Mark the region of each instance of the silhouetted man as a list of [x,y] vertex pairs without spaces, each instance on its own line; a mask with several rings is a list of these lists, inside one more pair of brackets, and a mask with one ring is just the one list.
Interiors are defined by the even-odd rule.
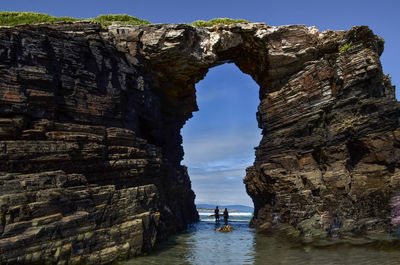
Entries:
[[215,215],[215,222],[218,223],[219,223],[219,209],[217,205],[214,211]]
[[229,214],[227,209],[226,207],[223,214],[225,225],[227,225],[228,224]]

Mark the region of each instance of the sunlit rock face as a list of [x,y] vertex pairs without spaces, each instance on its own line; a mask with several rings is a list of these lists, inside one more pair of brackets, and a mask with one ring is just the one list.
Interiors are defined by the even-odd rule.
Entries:
[[250,74],[260,87],[260,102],[257,118],[264,137],[257,148],[254,165],[248,168],[244,182],[256,208],[251,225],[269,227],[275,223],[290,224],[297,228],[307,227],[309,220],[318,220],[321,229],[340,222],[343,232],[358,232],[366,230],[390,230],[393,225],[393,197],[400,186],[400,107],[389,78],[382,73],[379,57],[383,50],[383,40],[375,35],[366,27],[355,27],[347,31],[318,31],[315,27],[295,26],[272,27],[259,23],[224,25],[207,28],[196,28],[186,25],[111,26],[104,28],[94,23],[81,22],[0,28],[0,215],[0,258],[2,263],[27,262],[102,264],[148,251],[156,242],[198,220],[189,178],[185,167],[180,165],[183,156],[181,128],[197,109],[194,85],[204,77],[210,67],[232,61],[245,73]]

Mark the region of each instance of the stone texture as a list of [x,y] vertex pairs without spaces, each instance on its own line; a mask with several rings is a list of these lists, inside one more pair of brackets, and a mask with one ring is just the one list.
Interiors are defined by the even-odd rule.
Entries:
[[225,233],[234,231],[235,229],[235,228],[229,225],[224,225],[224,226],[217,228],[216,231]]
[[104,30],[99,24],[85,23],[71,24],[55,24],[6,28],[0,28],[0,249],[0,264],[22,263],[73,264],[106,264],[118,259],[147,252],[156,242],[198,220],[198,216],[194,206],[194,197],[186,169],[163,153],[163,145],[149,135],[149,127],[156,125],[162,127],[163,114],[160,109],[160,100],[148,87],[144,59],[134,65],[114,45],[101,36]]
[[[65,264],[106,264],[118,259],[148,251],[155,243],[198,219],[193,202],[194,198],[186,168],[180,165],[183,156],[181,128],[197,109],[194,84],[205,76],[209,68],[228,62],[235,63],[243,73],[250,74],[260,87],[260,101],[257,118],[264,137],[257,148],[254,165],[248,168],[244,182],[256,208],[251,225],[266,231],[278,226],[304,234],[313,233],[319,236],[338,232],[388,231],[392,229],[392,198],[400,186],[400,105],[396,100],[390,78],[382,73],[379,57],[383,51],[383,40],[366,27],[355,27],[347,31],[319,31],[315,28],[298,25],[274,27],[259,23],[223,25],[206,28],[166,24],[139,26],[110,26],[104,29],[97,23],[78,22],[9,27],[0,28],[0,156],[1,262],[6,264],[18,261],[28,263],[41,262]],[[340,47],[351,42],[350,48],[340,53]]]

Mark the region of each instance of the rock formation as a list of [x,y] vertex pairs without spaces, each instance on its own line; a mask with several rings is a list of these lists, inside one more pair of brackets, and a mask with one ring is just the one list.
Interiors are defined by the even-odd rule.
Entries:
[[221,232],[228,233],[226,232],[231,232],[235,230],[235,228],[229,225],[223,225],[223,226],[216,229],[216,231]]
[[383,40],[366,27],[355,27],[347,31],[319,31],[315,28],[298,25],[274,27],[258,23],[223,25],[207,28],[197,28],[182,24],[175,25],[111,26],[104,28],[99,24],[86,22],[42,24],[0,28],[0,263],[9,264],[17,262],[63,264],[106,264],[118,259],[148,251],[156,242],[198,220],[186,167],[180,165],[183,155],[180,130],[196,109],[195,84],[205,76],[210,67],[232,61],[245,73],[250,74],[260,87],[260,103],[257,118],[263,134],[253,166],[248,168],[244,181],[255,206],[255,214],[251,224],[256,227],[271,223],[287,223],[299,229],[305,221],[316,216],[333,216],[341,221],[346,231],[391,230],[391,198],[400,187],[400,105],[396,100],[390,78],[382,73],[379,57],[383,51]]
[[[185,168],[178,164],[183,152],[174,153],[170,150],[180,143],[179,129],[174,133],[173,128],[182,126],[179,120],[167,119],[161,109],[161,99],[150,89],[146,61],[139,55],[131,58],[119,51],[115,45],[101,36],[104,32],[100,25],[87,23],[16,27],[0,29],[0,125],[0,182],[1,235],[0,244],[0,264],[13,262],[61,264],[104,264],[119,258],[142,253],[169,234],[185,228],[187,224],[199,220],[194,204],[194,194]],[[150,133],[159,129],[158,134],[169,141],[165,142]]]

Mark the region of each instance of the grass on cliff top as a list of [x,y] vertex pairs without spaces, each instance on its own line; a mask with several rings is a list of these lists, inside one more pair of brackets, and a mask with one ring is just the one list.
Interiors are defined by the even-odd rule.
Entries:
[[[116,23],[122,25],[142,25],[151,24],[149,21],[130,16],[125,14],[121,15],[117,14],[104,15],[100,15],[95,18],[81,19],[69,17],[55,17],[47,14],[31,12],[16,12],[0,11],[0,26],[13,26],[22,24],[43,23],[65,22],[80,21],[92,21],[97,22],[105,26],[111,25],[112,23]],[[208,27],[220,24],[250,23],[243,19],[220,18],[216,18],[208,21],[200,20],[188,24],[197,27]]]
[[11,12],[3,11],[1,12],[0,13],[0,26],[12,26],[22,24],[27,24],[45,22],[54,22],[71,21],[75,21],[79,20],[74,18],[68,17],[56,17],[45,14],[30,12]]
[[117,22],[118,24],[127,25],[142,25],[151,24],[149,21],[130,16],[125,14],[123,15],[111,14],[109,15],[100,15],[96,18],[90,19],[92,20],[100,23],[103,25],[107,26],[113,23],[113,22]]
[[245,23],[250,23],[250,22],[243,19],[239,19],[223,18],[216,18],[208,21],[200,20],[198,20],[189,24],[189,25],[197,27],[208,27],[220,24],[226,24]]
[[48,23],[60,22],[81,21],[93,21],[98,22],[105,26],[107,26],[115,22],[119,24],[128,25],[133,25],[152,24],[148,21],[144,20],[134,17],[127,15],[100,15],[95,18],[84,19],[80,19],[69,17],[56,17],[46,14],[30,12],[14,12],[2,11],[0,14],[0,26],[13,26],[23,24],[28,24],[45,22]]

